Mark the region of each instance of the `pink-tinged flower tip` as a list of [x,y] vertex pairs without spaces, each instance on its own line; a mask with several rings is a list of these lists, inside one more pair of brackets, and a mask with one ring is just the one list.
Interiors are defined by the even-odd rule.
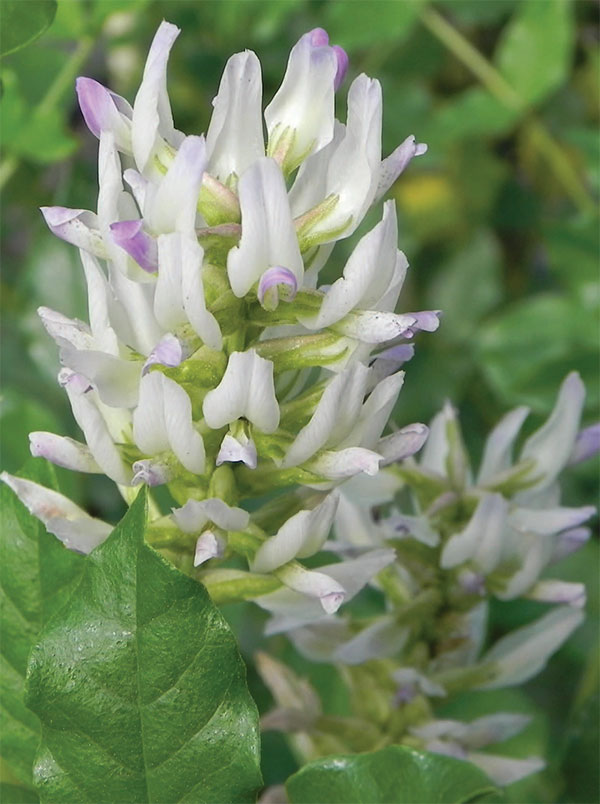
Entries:
[[171,473],[166,465],[150,459],[143,459],[135,462],[132,467],[134,474],[131,483],[132,486],[143,484],[153,487],[167,483],[171,477]]
[[308,36],[311,44],[315,47],[321,47],[329,45],[329,36],[326,30],[320,27],[317,27],[308,32],[307,36]]
[[590,459],[600,451],[600,422],[581,430],[576,439],[569,461],[569,465],[573,465]]
[[279,266],[273,266],[263,273],[259,281],[257,294],[260,304],[266,309],[271,311],[276,309],[280,300],[291,302],[295,297],[297,290],[297,281],[295,276],[289,269]]
[[194,568],[213,558],[220,557],[224,554],[224,545],[223,540],[218,537],[210,530],[205,530],[198,538],[196,545],[194,559]]
[[56,229],[74,220],[86,211],[82,209],[74,209],[57,206],[39,208],[49,228],[56,233]]
[[349,58],[345,50],[340,46],[334,44],[333,49],[335,53],[337,61],[337,69],[334,81],[334,88],[336,91],[340,87],[344,80],[349,66]]
[[80,108],[86,124],[92,133],[99,139],[102,130],[110,126],[110,118],[116,108],[109,90],[97,81],[86,77],[77,77],[76,82],[76,91]]
[[131,256],[142,269],[150,274],[158,271],[158,249],[156,241],[143,230],[143,220],[128,220],[114,223],[110,225],[111,234],[114,242]]
[[338,611],[344,600],[345,595],[341,592],[331,592],[320,597],[319,600],[324,611],[328,614],[332,614]]
[[149,372],[151,366],[156,364],[174,367],[179,366],[183,359],[183,348],[181,343],[177,337],[171,333],[166,333],[156,345],[145,362],[141,372],[143,376]]
[[81,374],[79,374],[65,367],[59,371],[58,378],[58,382],[60,386],[74,392],[79,395],[89,392],[93,387],[87,378]]

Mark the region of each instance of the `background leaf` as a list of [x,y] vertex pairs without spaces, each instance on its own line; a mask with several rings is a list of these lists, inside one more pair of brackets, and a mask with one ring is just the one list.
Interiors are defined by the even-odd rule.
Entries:
[[42,801],[63,802],[235,802],[251,800],[261,782],[259,763],[258,713],[246,687],[245,670],[232,633],[201,585],[177,571],[142,541],[146,512],[143,491],[112,535],[87,558],[83,577],[63,617],[48,624],[30,658],[28,703],[41,718],[44,736],[35,771]]
[[0,39],[0,55],[6,55],[22,48],[34,41],[50,26],[56,13],[57,5],[57,0],[2,0],[2,31]]
[[490,797],[495,791],[494,786],[482,771],[465,761],[399,746],[389,746],[374,753],[329,757],[309,763],[287,781],[286,787],[291,804],[344,804],[351,801],[359,801],[371,804],[456,804],[481,800],[492,801]]
[[503,75],[526,104],[536,103],[562,83],[569,67],[574,42],[573,33],[573,4],[567,0],[545,0],[545,2],[522,2],[517,4],[516,14],[505,29],[496,56],[496,62]]
[[[0,592],[2,640],[0,662],[2,681],[0,692],[2,723],[0,730],[0,744],[2,757],[18,779],[31,785],[33,759],[39,742],[40,730],[37,717],[25,707],[23,699],[25,673],[28,655],[43,624],[63,606],[81,572],[83,560],[81,556],[66,550],[55,537],[47,533],[44,527],[35,517],[31,516],[8,487],[2,483],[0,490],[0,501],[2,516],[0,535],[2,558],[0,565]],[[48,487],[56,488],[56,479],[53,468],[44,461],[31,459],[23,475]]]

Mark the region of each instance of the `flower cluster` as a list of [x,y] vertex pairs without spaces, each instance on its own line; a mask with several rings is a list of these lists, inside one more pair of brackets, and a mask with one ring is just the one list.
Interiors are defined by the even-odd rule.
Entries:
[[[518,733],[530,720],[519,713],[500,712],[468,723],[435,718],[435,706],[456,691],[495,689],[521,684],[536,675],[582,621],[586,595],[584,585],[541,576],[544,571],[583,545],[591,533],[583,524],[596,512],[593,506],[575,508],[560,506],[559,476],[564,467],[587,459],[600,450],[600,424],[578,431],[585,394],[579,375],[572,373],[563,382],[554,410],[543,426],[526,439],[515,462],[511,454],[529,409],[520,406],[506,415],[488,435],[478,472],[472,471],[454,408],[447,403],[431,422],[429,438],[418,461],[412,457],[369,478],[357,476],[343,485],[334,524],[335,537],[326,548],[357,563],[375,547],[393,547],[397,558],[372,583],[383,593],[384,611],[368,620],[345,615],[327,616],[307,606],[291,609],[281,606],[282,591],[272,593],[266,606],[273,614],[266,628],[271,634],[285,630],[299,651],[312,660],[338,663],[349,688],[357,718],[335,723],[323,715],[315,690],[273,659],[263,655],[258,665],[279,706],[264,719],[264,726],[293,733],[297,751],[309,758],[333,751],[367,750],[388,742],[399,742],[472,760],[500,784],[508,784],[544,766],[539,757],[517,760],[477,750]],[[557,605],[536,620],[505,635],[485,650],[488,603],[492,597],[503,601],[523,598]]]
[[[32,453],[70,470],[108,475],[130,503],[138,485],[165,486],[177,505],[168,513],[152,497],[148,539],[191,570],[212,559],[242,556],[251,568],[208,569],[202,576],[216,600],[234,594],[271,603],[274,589],[282,607],[302,601],[330,614],[394,559],[393,548],[377,546],[360,557],[311,572],[299,562],[322,549],[341,499],[335,487],[356,474],[376,475],[381,467],[415,453],[424,443],[428,428],[418,423],[382,437],[403,382],[402,363],[411,356],[414,333],[438,328],[438,312],[394,313],[408,263],[397,247],[397,224],[393,201],[385,202],[382,220],[359,240],[338,279],[329,286],[319,286],[319,275],[337,241],[350,236],[415,155],[427,150],[410,136],[385,160],[381,155],[382,100],[380,83],[361,74],[349,86],[346,124],[334,119],[334,100],[348,67],[347,55],[319,28],[304,35],[292,49],[282,84],[262,115],[261,63],[250,50],[232,56],[225,67],[206,136],[185,136],[174,127],[166,85],[167,61],[180,30],[164,21],[155,34],[134,106],[90,78],[78,78],[77,93],[83,117],[99,143],[99,192],[96,212],[47,206],[41,210],[52,233],[79,248],[88,291],[89,324],[44,307],[38,311],[44,327],[58,345],[62,367],[59,375],[84,441],[39,431],[30,435]],[[66,546],[86,554],[107,537],[112,526],[94,518],[61,495],[29,481],[4,474],[3,479]],[[241,504],[275,489],[297,487],[250,516]]]

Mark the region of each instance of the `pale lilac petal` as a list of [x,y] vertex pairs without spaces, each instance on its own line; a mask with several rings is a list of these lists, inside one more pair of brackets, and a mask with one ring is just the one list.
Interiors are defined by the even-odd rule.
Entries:
[[60,386],[73,393],[80,394],[86,393],[92,390],[92,386],[87,378],[67,368],[60,369],[58,376],[58,382]]
[[144,375],[149,371],[151,366],[156,364],[174,367],[179,366],[183,359],[183,348],[181,342],[171,333],[166,333],[157,344],[143,365],[142,374]]
[[168,483],[172,476],[172,469],[166,464],[160,461],[151,459],[144,459],[135,462],[132,467],[134,475],[131,481],[132,486],[144,484],[150,487],[154,487]]
[[551,534],[577,527],[595,514],[596,510],[594,506],[583,506],[578,508],[563,507],[540,509],[517,508],[510,514],[510,524],[517,530],[523,532],[530,532],[540,534]]
[[110,229],[114,242],[130,255],[142,269],[149,273],[155,273],[158,269],[158,248],[155,239],[143,231],[143,220],[132,220],[118,222],[111,224]]
[[102,258],[107,258],[107,252],[99,228],[98,218],[94,213],[81,209],[73,209],[55,206],[56,207],[41,207],[40,209],[49,228],[58,237],[82,249]]
[[576,608],[584,608],[586,601],[586,590],[585,585],[581,583],[565,582],[557,580],[541,580],[527,593],[526,597],[535,600],[552,603],[565,603]]
[[381,163],[379,171],[379,178],[376,195],[376,200],[379,200],[385,194],[414,157],[422,155],[427,152],[427,144],[416,143],[414,135],[410,135],[385,159]]
[[49,432],[31,432],[29,436],[31,454],[35,457],[42,457],[59,466],[75,471],[90,473],[102,473],[102,469],[97,463],[88,447],[84,444],[67,437],[63,437]]
[[95,80],[85,77],[78,77],[75,84],[80,108],[87,126],[96,137],[100,138],[102,131],[110,131],[114,136],[116,144],[120,151],[131,152],[131,128],[130,119],[132,115],[132,110],[127,101],[123,98],[113,93]]
[[298,283],[295,275],[289,270],[283,267],[276,266],[266,270],[262,275],[259,281],[257,295],[260,304],[268,310],[273,310],[277,308],[280,299],[290,303],[296,295]]
[[251,469],[255,469],[257,465],[257,454],[256,447],[253,440],[244,434],[234,437],[231,433],[227,433],[224,437],[219,450],[216,460],[216,465],[219,466],[225,462],[242,462]]
[[210,530],[206,530],[198,537],[195,549],[193,566],[196,567],[213,558],[221,557],[225,554],[226,543],[224,539],[218,536]]
[[543,770],[546,764],[541,757],[532,757],[521,759],[481,752],[468,752],[466,759],[481,768],[494,783],[503,787],[510,785],[532,774]]
[[402,460],[414,454],[420,450],[427,439],[429,433],[429,429],[426,425],[419,423],[415,423],[404,427],[393,434],[379,440],[374,448],[378,454],[382,455],[384,459],[380,465],[383,466]]
[[196,533],[201,531],[207,523],[211,522],[226,531],[240,531],[245,529],[249,522],[249,514],[242,509],[229,506],[222,500],[218,498],[210,498],[200,501],[190,499],[180,508],[172,508],[172,516],[177,525],[185,533]]
[[415,319],[415,323],[407,330],[403,333],[403,337],[410,338],[420,331],[433,332],[437,330],[440,322],[439,318],[441,314],[441,310],[435,310],[433,311],[423,311],[412,313],[406,313],[405,316],[411,316]]
[[343,82],[347,73],[349,62],[349,58],[345,50],[340,45],[334,45],[333,50],[336,56],[337,66],[336,74],[334,80],[334,90],[337,91]]
[[585,461],[597,454],[600,450],[600,422],[580,431],[576,439],[575,444],[568,463],[572,465]]

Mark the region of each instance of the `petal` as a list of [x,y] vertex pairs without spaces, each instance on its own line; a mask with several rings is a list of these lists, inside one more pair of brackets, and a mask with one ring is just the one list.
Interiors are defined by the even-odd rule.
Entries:
[[226,371],[219,385],[206,395],[203,405],[203,411],[206,422],[213,429],[217,429],[240,418],[245,417],[264,433],[273,433],[279,425],[279,408],[275,393],[273,379],[273,363],[259,356],[254,349],[244,352],[234,352],[230,355]]
[[554,563],[559,561],[575,552],[579,549],[589,540],[591,533],[590,528],[575,528],[575,529],[564,531],[557,536],[553,552],[551,558],[551,562]]
[[155,239],[143,231],[143,220],[132,220],[118,222],[111,224],[110,229],[114,242],[135,260],[142,269],[149,273],[155,273],[158,269],[158,249]]
[[337,451],[330,451],[324,452],[316,459],[312,461],[309,467],[311,471],[328,479],[336,480],[352,476],[361,472],[371,475],[377,474],[382,457],[371,450],[357,447],[353,447]]
[[565,603],[576,608],[584,608],[586,601],[586,589],[584,584],[578,583],[565,582],[557,580],[541,580],[527,593],[526,598],[551,603]]
[[150,369],[151,365],[164,365],[170,367],[176,367],[183,361],[183,348],[181,342],[171,333],[166,333],[157,344],[152,351],[143,365],[142,374],[145,375]]
[[132,468],[134,473],[131,483],[133,487],[144,483],[150,487],[154,487],[162,485],[168,482],[172,477],[172,469],[168,465],[161,461],[157,461],[149,459],[135,461]]
[[285,75],[281,86],[264,112],[269,138],[268,153],[283,162],[287,171],[291,171],[313,151],[317,151],[329,142],[333,136],[334,114],[334,87],[338,69],[338,56],[333,49],[309,32],[300,38],[290,53]]
[[59,346],[66,342],[78,349],[91,349],[94,345],[94,340],[88,325],[83,322],[76,319],[70,319],[64,316],[60,313],[46,307],[38,307],[37,312],[45,329],[52,338],[56,341]]
[[184,311],[193,329],[207,346],[220,351],[222,347],[222,337],[219,325],[213,314],[207,310],[202,279],[202,265],[204,252],[195,235],[182,235],[181,252],[181,289]]
[[201,531],[207,523],[211,522],[226,531],[242,531],[249,525],[249,514],[242,509],[230,506],[218,498],[210,498],[202,501],[188,500],[183,507],[172,509],[172,516],[179,528],[186,533],[196,533]]
[[71,209],[63,207],[41,207],[40,209],[49,228],[56,236],[82,249],[102,258],[106,258],[107,252],[99,228],[98,218],[94,213],[81,209]]
[[93,518],[63,495],[28,480],[2,472],[0,479],[12,489],[32,515],[41,520],[49,532],[58,537],[70,549],[86,554],[108,537],[112,530],[112,525]]
[[144,172],[156,147],[157,139],[160,134],[173,143],[175,134],[167,91],[166,78],[167,64],[171,48],[180,31],[177,27],[163,20],[155,35],[147,59],[141,84],[135,99],[132,118],[132,147],[135,161],[139,170]]
[[428,438],[429,429],[425,424],[415,423],[401,428],[396,432],[379,440],[375,446],[375,449],[384,459],[381,465],[384,466],[404,459],[414,454],[420,450]]
[[300,565],[287,565],[279,570],[278,576],[286,586],[293,590],[309,597],[317,598],[326,614],[334,614],[343,602],[345,597],[345,589],[336,581],[325,573],[306,569]]
[[188,136],[182,142],[177,153],[166,174],[160,183],[146,214],[146,219],[151,230],[157,234],[179,231],[190,233],[194,232],[199,195],[206,164],[206,149],[204,137]]
[[335,651],[333,661],[349,665],[357,665],[372,659],[383,659],[395,656],[404,648],[409,636],[409,629],[398,624],[396,617],[383,615],[373,623],[362,630]]
[[253,572],[264,573],[270,572],[295,558],[305,558],[314,554],[321,549],[329,533],[337,507],[339,496],[332,492],[321,503],[311,510],[302,510],[291,517],[281,526],[276,534],[265,541],[257,551],[251,563],[250,567]]
[[257,465],[257,453],[254,441],[243,434],[235,437],[229,432],[224,437],[219,450],[216,460],[216,465],[219,466],[225,462],[242,462],[251,469],[255,469]]
[[480,752],[469,752],[467,758],[471,762],[481,768],[494,783],[504,787],[512,784],[532,774],[543,770],[546,763],[541,757],[532,757],[520,759]]
[[563,381],[556,404],[547,422],[525,442],[520,459],[525,460],[532,457],[536,463],[535,475],[542,473],[540,481],[536,484],[536,488],[543,488],[551,484],[568,461],[576,440],[585,397],[585,388],[578,373],[573,372]]
[[125,360],[94,350],[77,350],[70,347],[61,349],[61,361],[72,370],[87,378],[97,390],[99,398],[107,405],[118,408],[131,408],[137,404],[140,375],[140,363]]
[[521,684],[530,679],[543,669],[550,656],[566,641],[574,630],[582,623],[584,616],[580,610],[569,606],[560,606],[529,625],[520,628],[497,641],[481,660],[483,664],[492,663],[495,669],[494,680],[482,685],[478,689],[493,689]]
[[292,272],[285,268],[277,266],[268,269],[262,275],[258,285],[257,296],[260,303],[266,310],[273,310],[277,308],[280,297],[287,302],[293,301],[297,291],[297,282],[296,278]]
[[596,510],[595,506],[583,506],[579,508],[558,507],[539,510],[535,509],[517,508],[510,514],[510,524],[517,530],[523,532],[530,532],[540,534],[553,534],[563,530],[575,528],[595,514]]
[[447,569],[457,566],[471,560],[475,560],[484,572],[489,572],[494,569],[501,557],[502,545],[502,538],[508,512],[508,502],[499,494],[485,494],[481,498],[474,513],[465,528],[461,531],[452,535],[443,548],[440,561],[441,568]]
[[170,447],[180,462],[188,471],[198,474],[203,474],[205,463],[205,451],[202,437],[193,425],[191,400],[185,390],[174,381],[161,374],[164,417],[166,431]]
[[31,454],[35,457],[42,457],[59,466],[75,471],[91,473],[102,473],[102,469],[96,462],[87,446],[70,438],[60,436],[46,432],[31,432],[29,436]]
[[425,154],[428,148],[426,144],[416,143],[414,135],[410,135],[385,159],[381,163],[378,175],[378,182],[375,200],[376,202],[382,198],[415,156],[419,156]]
[[118,149],[127,153],[131,153],[131,118],[133,111],[125,99],[113,93],[92,78],[78,77],[75,83],[76,91],[80,108],[87,126],[96,137],[100,138],[102,131],[110,131],[114,136]]
[[245,51],[234,55],[228,60],[222,77],[217,96],[213,100],[213,112],[206,137],[206,144],[208,160],[208,172],[225,184],[232,174],[238,177],[256,160],[265,155],[261,106],[262,94],[261,67],[256,54],[251,51]]
[[511,411],[502,418],[487,438],[477,481],[478,485],[482,485],[491,481],[494,476],[508,469],[511,465],[511,461],[513,446],[525,419],[529,413],[529,407],[521,406]]
[[222,557],[225,551],[226,543],[222,538],[216,535],[212,531],[207,530],[200,535],[197,540],[194,557],[193,566],[196,567],[213,558]]
[[600,422],[580,431],[576,439],[574,447],[569,460],[569,465],[576,464],[587,460],[597,454],[600,450]]
[[291,214],[284,180],[280,169],[272,159],[262,158],[255,161],[241,177],[238,188],[242,217],[242,235],[239,245],[230,250],[227,260],[228,275],[234,295],[243,297],[268,268],[278,266],[288,269],[296,278],[298,285],[302,282],[304,267]]

